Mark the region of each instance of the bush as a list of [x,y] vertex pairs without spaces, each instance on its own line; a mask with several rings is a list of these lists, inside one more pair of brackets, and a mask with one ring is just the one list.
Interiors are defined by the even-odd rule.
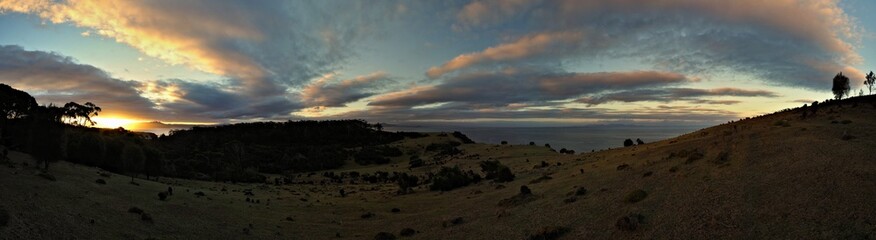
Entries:
[[529,142],[529,145],[532,146],[536,145],[535,142],[531,142],[533,141]]
[[401,230],[399,235],[401,236],[405,236],[405,237],[414,235],[417,232],[414,229],[410,228],[405,228]]
[[153,219],[150,214],[144,212],[140,214],[142,222],[143,221],[148,222],[152,222],[153,220]]
[[625,139],[627,140],[624,140],[624,147],[626,147],[633,146],[634,144],[633,140],[629,139]]
[[129,213],[142,214],[144,211],[141,209],[137,207],[132,207],[128,209],[128,211]]
[[622,217],[623,218],[618,219],[615,226],[620,230],[627,231],[633,231],[637,229],[639,225],[643,223],[644,221],[644,216],[640,214],[630,214],[630,215]]
[[480,176],[472,172],[466,173],[461,170],[457,165],[453,167],[442,167],[439,171],[433,178],[433,182],[429,189],[434,191],[438,190],[443,191],[449,191],[458,188],[470,185],[471,183],[475,182],[480,179]]
[[530,235],[528,239],[531,240],[555,240],[560,238],[561,236],[570,231],[570,229],[565,227],[550,226],[548,227],[544,227],[539,230],[535,233]]
[[528,195],[532,194],[532,193],[531,189],[526,186],[527,185],[522,185],[520,188],[520,195]]
[[94,181],[96,182],[94,183],[101,184],[106,184],[106,181],[102,179],[98,179]]
[[639,189],[629,193],[626,197],[625,200],[630,203],[635,203],[641,201],[647,197],[647,192],[646,192],[643,190]]
[[0,207],[0,228],[7,226],[10,218],[8,213],[4,208]]
[[586,195],[588,192],[588,190],[586,188],[582,187],[578,187],[576,191],[575,190],[575,195],[578,196]]
[[409,168],[415,168],[423,166],[425,164],[424,160],[420,158],[421,157],[414,155],[416,156],[411,156],[409,164]]
[[165,201],[166,200],[168,195],[167,192],[160,192],[159,191],[158,196],[161,201]]
[[399,187],[399,191],[397,192],[400,194],[405,194],[413,192],[411,189],[419,185],[419,179],[418,177],[414,175],[410,175],[406,173],[402,173],[398,175],[397,183]]
[[511,171],[509,167],[502,165],[499,161],[493,160],[491,161],[481,161],[479,165],[480,165],[481,169],[485,174],[484,178],[489,180],[493,180],[498,183],[507,182],[513,181],[515,177]]
[[376,216],[374,213],[368,212],[363,214],[360,217],[363,219],[367,219],[372,218]]
[[501,145],[506,145],[509,143],[506,141],[501,141]]
[[[354,155],[354,161],[360,165],[379,164],[385,164],[390,162],[389,158],[383,157],[386,156],[395,155],[397,150],[398,155],[401,155],[401,151],[396,148],[387,148],[386,149],[380,148],[364,148]],[[386,150],[388,149],[394,149],[392,150]]]
[[374,240],[395,240],[397,237],[394,235],[390,233],[386,232],[379,232],[374,238]]

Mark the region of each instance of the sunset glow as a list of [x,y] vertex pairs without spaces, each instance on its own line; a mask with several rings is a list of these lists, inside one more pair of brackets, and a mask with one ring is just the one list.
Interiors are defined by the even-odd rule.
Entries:
[[98,117],[100,116],[92,118],[96,123],[95,127],[104,128],[110,128],[112,129],[122,127],[126,129],[133,130],[133,126],[135,126],[137,122],[142,122],[142,120],[137,120],[124,118],[114,117]]

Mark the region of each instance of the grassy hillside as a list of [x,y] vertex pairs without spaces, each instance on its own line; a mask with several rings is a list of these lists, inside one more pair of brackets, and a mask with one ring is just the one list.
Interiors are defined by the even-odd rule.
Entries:
[[[483,160],[498,160],[517,176],[512,182],[498,184],[486,180],[447,192],[430,191],[428,185],[415,186],[413,194],[398,195],[398,185],[392,182],[370,183],[361,177],[332,182],[327,171],[302,174],[287,184],[237,184],[162,178],[155,182],[137,178],[133,186],[130,177],[106,173],[99,169],[64,162],[53,165],[51,172],[56,182],[38,176],[32,158],[14,151],[7,167],[0,167],[0,239],[373,239],[382,231],[400,238],[421,239],[521,239],[558,236],[563,239],[876,239],[876,130],[876,100],[871,97],[820,106],[817,112],[802,119],[802,110],[797,109],[708,128],[671,139],[636,146],[573,155],[556,153],[537,142],[535,146],[521,145],[463,144],[456,147],[463,153],[451,155],[426,150],[431,145],[460,141],[451,134],[432,133],[427,137],[402,140],[387,144],[402,149],[403,155],[391,158],[390,164],[361,166],[350,161],[330,174],[402,172],[424,177],[444,166],[455,166],[481,174],[478,164]],[[409,169],[409,159],[415,155],[425,160],[426,166]],[[157,195],[172,186],[174,194],[162,202]],[[143,210],[152,220],[143,220],[142,214],[128,213],[132,206]],[[524,184],[533,194],[517,195]],[[404,228],[413,229],[413,236],[401,237]]]

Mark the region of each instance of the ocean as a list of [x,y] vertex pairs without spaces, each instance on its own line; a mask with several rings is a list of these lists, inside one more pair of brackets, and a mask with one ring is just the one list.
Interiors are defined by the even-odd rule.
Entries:
[[[460,131],[476,142],[483,143],[498,144],[502,141],[506,141],[510,144],[527,144],[532,141],[541,146],[547,143],[553,148],[558,150],[564,148],[581,152],[587,152],[594,150],[622,147],[624,140],[628,138],[634,140],[638,138],[646,142],[650,142],[674,137],[701,129],[708,126],[691,125],[687,126],[672,125],[668,126],[616,125],[603,125],[556,127],[501,127],[437,125],[417,126],[392,125],[384,127],[384,131],[431,132],[447,132]],[[151,128],[137,130],[159,134],[167,134],[172,128]]]
[[641,139],[646,142],[657,141],[674,137],[701,129],[707,126],[655,126],[611,125],[596,125],[592,126],[554,127],[476,127],[454,126],[391,126],[385,127],[385,131],[436,132],[447,132],[460,131],[476,142],[481,143],[500,144],[501,141],[506,141],[510,144],[528,144],[532,142],[540,146],[548,143],[553,148],[558,150],[564,148],[581,152],[587,152],[594,150],[622,147],[625,139]]

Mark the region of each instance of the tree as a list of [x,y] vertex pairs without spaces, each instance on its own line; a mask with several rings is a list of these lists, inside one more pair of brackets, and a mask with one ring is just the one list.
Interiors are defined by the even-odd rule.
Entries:
[[872,94],[872,90],[874,86],[875,84],[876,86],[876,75],[871,71],[866,75],[865,79],[864,84],[868,86],[869,93]]
[[69,102],[63,106],[64,112],[63,116],[66,123],[67,122],[76,125],[83,126],[87,125],[92,126],[96,124],[90,117],[97,116],[102,109],[91,102],[86,102],[83,106],[75,102]]
[[122,162],[125,170],[131,173],[131,182],[133,182],[135,177],[138,173],[142,171],[144,163],[146,158],[144,152],[142,148],[136,145],[128,143],[124,146],[122,150]]
[[845,76],[844,76],[842,72],[839,72],[833,79],[833,84],[832,91],[835,96],[835,99],[840,100],[845,96],[849,96],[850,86],[849,78]]
[[638,138],[637,139],[637,145],[644,145],[645,143],[644,141]]
[[27,93],[13,88],[4,84],[0,84],[0,114],[3,115],[2,119],[15,119],[22,118],[30,114],[38,108],[37,103],[33,97]]
[[624,142],[624,146],[626,147],[633,146],[634,144],[633,140],[629,139],[626,139]]

